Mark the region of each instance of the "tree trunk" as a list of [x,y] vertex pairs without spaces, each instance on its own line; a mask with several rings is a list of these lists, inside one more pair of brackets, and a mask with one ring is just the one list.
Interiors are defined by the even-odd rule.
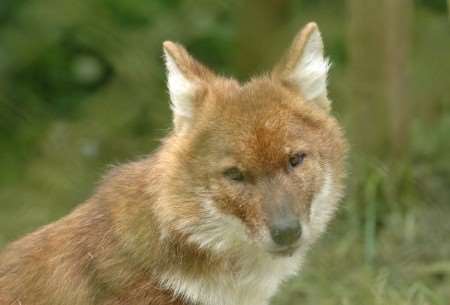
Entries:
[[378,157],[395,156],[401,155],[407,150],[408,138],[410,101],[408,97],[408,63],[411,36],[412,0],[377,0],[348,0],[348,4],[350,16],[349,25],[350,80],[352,111],[354,115],[350,135],[357,151],[374,154]]

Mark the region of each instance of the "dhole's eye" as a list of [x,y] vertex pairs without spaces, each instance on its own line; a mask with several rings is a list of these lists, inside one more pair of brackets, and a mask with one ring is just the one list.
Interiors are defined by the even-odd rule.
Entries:
[[296,153],[290,156],[288,161],[289,165],[289,168],[294,168],[298,166],[299,165],[301,165],[306,157],[306,153],[302,152],[298,152],[300,153]]
[[240,169],[236,167],[231,167],[227,169],[223,172],[223,174],[224,176],[229,179],[238,182],[242,182],[245,180],[245,176],[244,175]]

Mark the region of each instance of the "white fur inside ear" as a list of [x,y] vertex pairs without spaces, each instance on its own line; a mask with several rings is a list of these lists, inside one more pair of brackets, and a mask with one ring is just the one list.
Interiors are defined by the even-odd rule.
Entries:
[[193,105],[192,105],[195,92],[195,86],[192,81],[188,79],[178,67],[175,61],[172,57],[168,52],[164,50],[165,59],[167,71],[168,83],[168,87],[170,96],[171,104],[171,108],[173,112],[175,117],[180,116],[178,117],[190,118],[192,117]]
[[312,100],[321,96],[327,96],[327,76],[330,65],[328,58],[324,58],[323,51],[323,44],[320,32],[316,29],[313,33],[311,33],[304,47],[303,52],[291,76],[292,79],[300,88],[306,100]]

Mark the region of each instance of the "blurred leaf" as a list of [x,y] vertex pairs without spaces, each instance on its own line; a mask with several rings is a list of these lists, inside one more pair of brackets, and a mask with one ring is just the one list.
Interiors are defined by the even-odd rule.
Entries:
[[447,0],[415,0],[415,2],[419,5],[426,7],[435,11],[443,14],[447,14]]
[[8,22],[26,1],[24,0],[3,0],[1,1],[0,2],[0,25],[5,23]]

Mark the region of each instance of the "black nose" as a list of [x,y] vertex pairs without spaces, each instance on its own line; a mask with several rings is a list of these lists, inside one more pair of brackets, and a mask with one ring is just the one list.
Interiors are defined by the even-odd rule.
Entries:
[[302,232],[302,228],[299,220],[295,219],[280,222],[272,225],[270,232],[273,240],[277,245],[282,246],[287,246],[291,245],[297,241],[301,236]]

